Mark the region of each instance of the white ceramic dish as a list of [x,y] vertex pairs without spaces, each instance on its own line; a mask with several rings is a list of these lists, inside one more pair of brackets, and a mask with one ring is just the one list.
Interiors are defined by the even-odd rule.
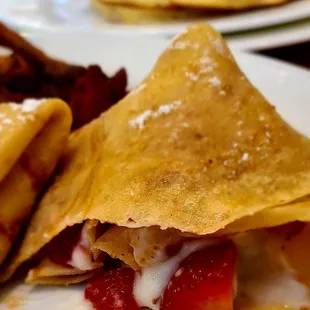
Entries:
[[266,29],[256,30],[248,32],[243,32],[236,34],[229,34],[224,38],[229,42],[231,46],[237,49],[245,51],[255,51],[276,48],[292,45],[305,42],[310,42],[310,17],[309,19],[288,24],[272,27]]
[[[32,29],[50,31],[77,31],[75,30],[114,32],[130,34],[141,34],[169,36],[173,35],[186,27],[191,22],[175,22],[168,24],[146,25],[141,26],[137,25],[130,26],[126,25],[117,25],[106,22],[91,10],[89,4],[89,0],[0,0],[0,19],[10,24],[23,29]],[[263,9],[258,9],[246,12],[236,13],[219,17],[202,18],[199,21],[211,23],[215,28],[223,33],[230,33],[234,32],[260,28],[310,18],[310,0],[294,0],[285,5]]]
[[[82,64],[97,63],[101,65],[107,73],[112,73],[122,66],[127,67],[131,87],[138,83],[150,70],[158,56],[167,44],[166,40],[155,38],[151,39],[131,38],[125,37],[121,40],[115,36],[94,34],[90,35],[76,34],[48,34],[44,33],[29,37],[33,42],[53,55],[63,59]],[[299,68],[266,58],[239,52],[234,52],[237,61],[253,83],[260,89],[286,120],[298,130],[310,136],[310,126],[309,122],[310,108],[309,102],[310,94],[310,73]],[[8,302],[15,302],[15,310],[66,310],[70,309],[81,310],[88,310],[87,304],[83,303],[83,285],[67,287],[36,287],[17,284],[4,287],[0,291],[0,295],[10,296],[7,301],[0,304],[0,310],[10,310]]]

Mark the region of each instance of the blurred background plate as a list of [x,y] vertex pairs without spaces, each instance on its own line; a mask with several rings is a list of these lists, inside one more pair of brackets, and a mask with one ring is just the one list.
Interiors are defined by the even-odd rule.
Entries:
[[230,34],[225,35],[225,39],[230,43],[230,45],[236,49],[242,50],[253,51],[258,51],[277,48],[296,44],[306,42],[310,42],[310,19],[306,19],[308,20],[304,20],[292,23],[281,25],[255,30]]
[[[143,25],[127,25],[115,24],[107,22],[100,16],[91,10],[89,0],[0,0],[0,20],[4,21],[20,29],[54,31],[96,31],[113,32],[131,34],[141,34],[171,36],[180,31],[190,23],[189,21],[179,22],[172,22],[163,24]],[[306,18],[310,18],[310,0],[295,0],[283,5],[279,6],[211,17],[206,17],[194,20],[199,21],[210,22],[216,29],[223,33],[228,33],[266,27],[301,20]]]

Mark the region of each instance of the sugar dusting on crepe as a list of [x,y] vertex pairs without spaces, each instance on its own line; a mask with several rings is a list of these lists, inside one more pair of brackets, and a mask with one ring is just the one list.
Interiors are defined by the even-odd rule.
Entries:
[[23,103],[21,109],[22,112],[29,113],[33,112],[47,99],[38,99],[40,100],[34,99],[26,99]]
[[133,119],[129,121],[129,125],[133,128],[143,129],[146,121],[150,119],[154,119],[157,118],[162,115],[166,115],[180,107],[182,103],[178,99],[170,104],[164,105],[159,106],[157,110],[156,111],[148,110],[145,111]]
[[[17,120],[24,124],[28,120],[34,120],[34,113],[39,106],[44,102],[47,100],[45,99],[26,99],[20,104],[11,102],[7,104],[15,114],[16,111],[21,112],[16,116],[16,120]],[[13,119],[8,117],[5,113],[0,113],[0,123],[1,123],[5,125],[11,125],[14,123]],[[0,132],[4,129],[1,125]]]

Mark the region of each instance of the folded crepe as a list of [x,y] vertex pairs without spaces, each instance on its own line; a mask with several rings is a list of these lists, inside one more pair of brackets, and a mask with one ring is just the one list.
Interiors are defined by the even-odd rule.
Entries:
[[89,0],[93,9],[103,15],[105,19],[114,22],[120,22],[130,24],[137,24],[163,22],[165,21],[191,19],[203,16],[214,16],[225,12],[249,9],[255,7],[271,6],[283,4],[287,2],[287,0],[236,0],[232,1],[224,0],[171,0],[169,1],[155,0]]
[[[37,261],[36,266],[29,271],[26,281],[33,283],[68,284],[89,278],[96,274],[87,287],[86,295],[94,303],[93,297],[103,303],[109,301],[106,292],[135,278],[130,294],[135,297],[129,302],[153,309],[181,309],[174,296],[188,309],[202,309],[192,305],[193,301],[202,299],[203,309],[232,309],[235,298],[235,309],[298,309],[310,306],[308,283],[309,267],[300,249],[304,248],[309,235],[309,227],[304,223],[310,220],[309,206],[310,182],[310,141],[290,127],[242,73],[220,34],[207,25],[198,25],[179,35],[159,58],[153,70],[135,90],[99,118],[71,135],[55,181],[40,203],[22,243],[9,266],[3,271],[2,281],[6,280],[27,260]],[[123,268],[97,274],[102,268],[109,269],[117,262],[113,258],[132,268]],[[99,283],[109,283],[114,282],[106,289],[98,288]],[[96,276],[111,277],[101,282]],[[129,285],[122,288],[119,297],[128,289]],[[132,270],[139,270],[133,277]]]
[[133,6],[154,8],[158,7],[159,8],[180,7],[201,8],[199,9],[208,8],[233,9],[242,9],[254,7],[263,6],[274,5],[286,2],[286,0],[236,0],[232,1],[226,0],[146,0],[97,0],[103,3],[110,4],[119,4],[127,6]]
[[188,8],[177,8],[173,7],[169,8],[163,7],[148,7],[132,5],[123,5],[119,3],[107,3],[101,0],[90,0],[90,3],[93,10],[97,12],[104,17],[105,20],[112,22],[130,24],[163,23],[161,22],[178,21],[191,20],[199,18],[199,17],[214,16],[221,13],[214,9],[205,10]]
[[30,213],[35,201],[44,185],[51,175],[67,141],[70,132],[71,120],[71,115],[70,110],[65,103],[59,100],[38,100],[30,99],[19,105],[14,103],[0,104],[0,220],[0,264],[2,264],[6,258],[27,218]]

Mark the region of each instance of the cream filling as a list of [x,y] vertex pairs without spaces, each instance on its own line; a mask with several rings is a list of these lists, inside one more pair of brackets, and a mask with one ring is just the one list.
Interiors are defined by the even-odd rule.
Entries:
[[93,265],[91,251],[91,243],[89,238],[87,234],[87,228],[85,224],[84,225],[81,233],[81,237],[78,243],[74,248],[72,253],[71,260],[67,263],[70,265],[74,268],[78,269],[82,271],[92,270],[93,269]]
[[[292,310],[298,310],[304,307],[310,307],[310,301],[309,288],[295,279],[293,271],[286,264],[282,254],[281,247],[285,240],[262,231],[241,234],[236,237],[232,238],[238,249],[239,257],[237,276],[238,286],[236,283],[233,291],[238,292],[236,299],[237,304],[243,300],[249,301],[255,307],[278,306],[284,306]],[[190,254],[214,243],[208,240],[198,240],[185,243],[179,253],[165,261],[152,267],[142,269],[141,273],[137,273],[134,285],[134,297],[140,307],[147,307],[153,310],[158,310],[160,305],[160,299],[169,281],[176,272],[182,272],[182,269],[178,270],[180,263]]]
[[293,310],[298,310],[310,306],[310,299],[309,288],[295,279],[294,273],[287,264],[281,248],[285,240],[278,236],[261,231],[242,234],[233,238],[238,248],[239,256],[238,281],[238,294],[237,301],[242,302],[242,299],[246,299],[256,306],[260,307],[273,306],[284,306],[289,309]]

